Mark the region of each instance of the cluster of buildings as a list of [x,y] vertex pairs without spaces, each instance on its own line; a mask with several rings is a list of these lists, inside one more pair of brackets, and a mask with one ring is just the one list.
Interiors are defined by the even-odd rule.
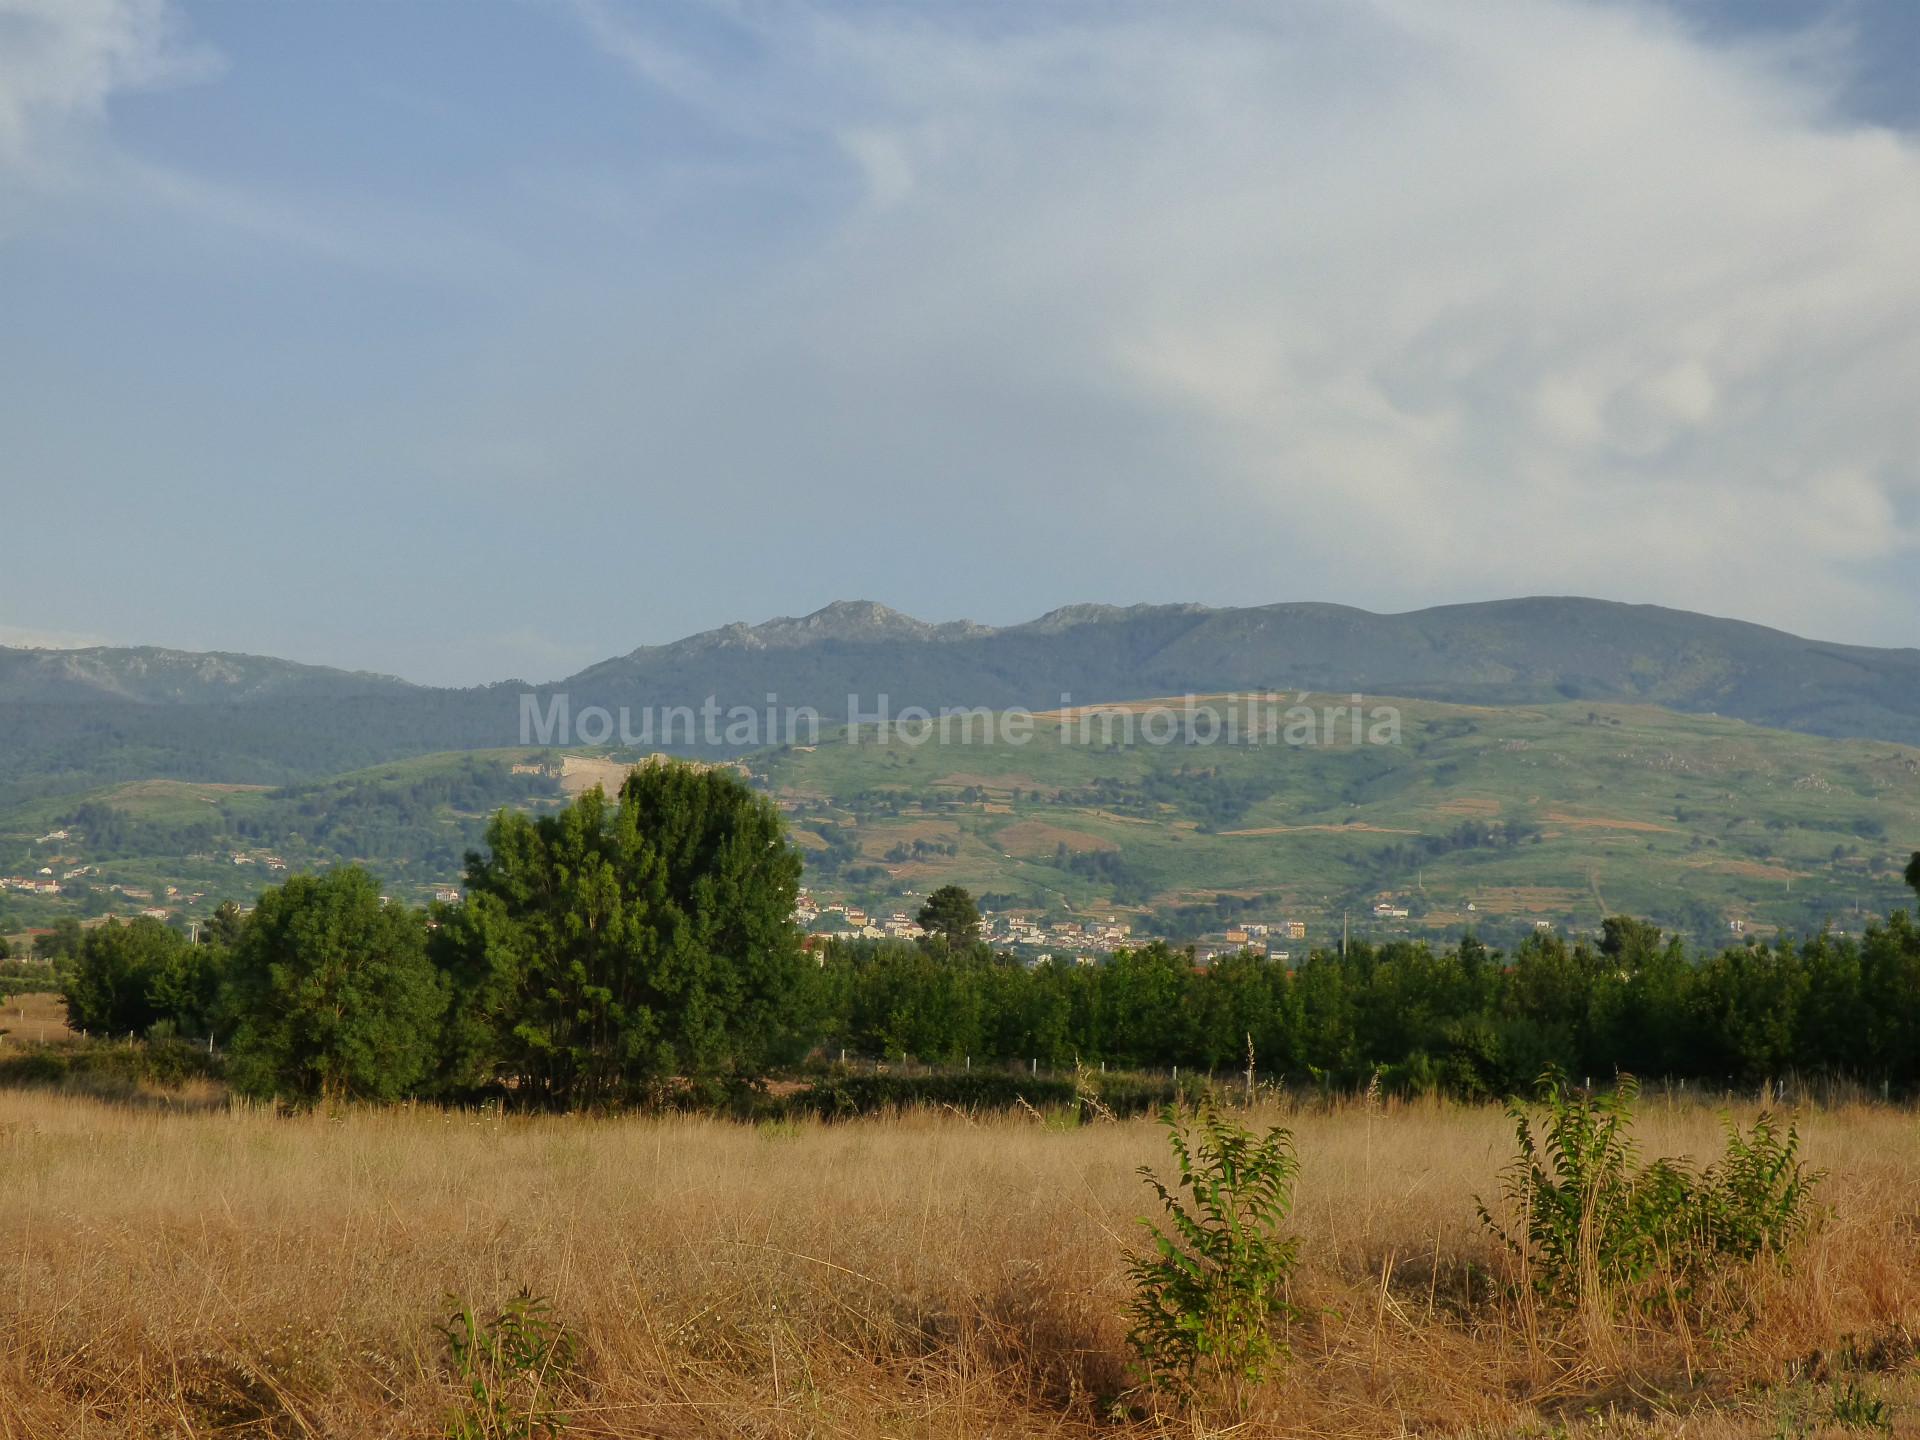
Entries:
[[[1132,927],[1110,915],[1103,920],[1041,922],[1021,915],[982,912],[982,937],[999,948],[1041,952],[1035,959],[1051,959],[1056,954],[1085,958],[1111,953],[1132,943]],[[804,929],[838,938],[891,939],[918,939],[924,932],[912,916],[900,910],[887,915],[871,914],[851,903],[819,899],[802,889],[795,905],[793,920]]]
[[[982,936],[997,949],[1020,952],[1037,962],[1069,958],[1087,963],[1144,941],[1118,916],[1046,922],[1021,914],[986,911],[982,913]],[[802,889],[792,917],[804,930],[833,938],[916,939],[924,933],[909,914],[873,915],[849,903],[819,899]],[[1226,956],[1249,952],[1282,962],[1292,959],[1291,942],[1305,942],[1308,928],[1301,920],[1273,923],[1243,923],[1200,938],[1194,945],[1194,960],[1201,965]]]
[[[0,878],[0,889],[8,889],[30,894],[47,895],[59,895],[62,885],[101,873],[97,866],[81,864],[73,868],[65,868],[57,872],[51,865],[41,867],[33,876]],[[64,832],[55,832],[56,836],[64,836]]]
[[1247,923],[1230,926],[1220,932],[1203,936],[1194,944],[1195,961],[1203,964],[1228,956],[1248,952],[1281,962],[1291,961],[1293,953],[1289,943],[1307,939],[1307,925],[1300,921],[1284,921],[1276,923]]
[[1019,915],[988,912],[983,915],[983,930],[992,943],[1031,949],[1046,946],[1074,955],[1108,954],[1131,943],[1131,927],[1110,914],[1102,921],[1064,921],[1044,924]]
[[794,923],[809,931],[816,931],[824,920],[829,928],[824,932],[836,938],[897,939],[914,939],[923,933],[917,923],[903,911],[885,917],[870,914],[857,906],[831,901],[822,904],[803,888],[798,896],[793,914]]

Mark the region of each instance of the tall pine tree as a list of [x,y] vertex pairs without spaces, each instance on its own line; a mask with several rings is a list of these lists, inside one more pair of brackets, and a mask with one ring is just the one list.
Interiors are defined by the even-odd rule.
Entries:
[[661,1098],[679,1086],[748,1081],[804,1049],[811,1037],[804,997],[807,967],[791,917],[802,866],[774,806],[726,771],[657,763],[631,772],[615,807],[596,788],[553,817],[501,812],[488,830],[489,854],[469,856],[466,902],[440,911],[436,945],[459,991],[449,1036],[450,1080],[456,1087],[500,1083],[532,1106],[571,1108]]

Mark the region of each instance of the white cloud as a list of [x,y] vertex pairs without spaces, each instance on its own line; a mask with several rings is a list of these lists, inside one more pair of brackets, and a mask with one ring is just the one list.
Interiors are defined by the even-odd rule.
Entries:
[[[1843,122],[1833,104],[1830,32],[1807,51],[1710,49],[1656,8],[1554,0],[1278,0],[1263,7],[732,8],[727,24],[759,26],[750,108],[789,145],[810,134],[856,196],[833,235],[757,281],[747,302],[764,321],[752,359],[688,342],[730,407],[756,406],[768,368],[829,369],[843,396],[846,432],[823,439],[817,417],[780,452],[790,474],[894,430],[903,385],[930,406],[970,405],[975,442],[1000,470],[1038,469],[1035,414],[1071,417],[1090,393],[1158,419],[1183,447],[1180,474],[1112,473],[1114,508],[1163,483],[1237,546],[1284,536],[1302,579],[1258,578],[1257,589],[1320,590],[1360,566],[1381,588],[1336,598],[1414,602],[1478,593],[1552,589],[1664,600],[1816,630],[1910,639],[1917,594],[1887,594],[1884,576],[1920,549],[1909,517],[1920,494],[1920,263],[1920,150],[1911,138]],[[650,39],[635,67],[711,113],[727,109],[711,68],[689,69]],[[894,473],[943,464],[949,426],[928,425],[926,447],[888,454]],[[597,35],[631,35],[638,12],[598,4]],[[1135,549],[1147,557],[1161,537],[1143,525]]]
[[208,53],[185,44],[179,33],[178,17],[166,0],[0,0],[0,165],[32,160],[36,145],[61,145],[103,118],[111,97],[120,92],[176,83],[206,75],[216,64]]

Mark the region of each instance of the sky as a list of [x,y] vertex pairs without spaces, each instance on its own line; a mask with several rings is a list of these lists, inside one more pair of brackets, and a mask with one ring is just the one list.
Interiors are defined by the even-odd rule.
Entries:
[[1065,603],[1333,601],[1381,611],[1541,592],[1670,604],[1855,642],[1920,646],[1920,13],[1913,0],[786,0],[0,0],[0,644],[147,644],[266,653],[447,683],[559,678],[597,659],[721,624],[873,598],[926,619],[1013,623]]

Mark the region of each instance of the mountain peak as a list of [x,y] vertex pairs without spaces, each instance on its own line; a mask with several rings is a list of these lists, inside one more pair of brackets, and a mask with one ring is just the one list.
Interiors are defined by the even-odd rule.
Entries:
[[759,632],[802,633],[833,638],[868,638],[898,635],[920,636],[934,627],[878,602],[867,600],[837,600],[797,620],[783,618],[770,621],[757,628]]
[[1101,603],[1078,603],[1055,608],[1033,620],[1012,628],[1033,633],[1055,633],[1082,625],[1134,620],[1149,617],[1174,616],[1204,616],[1216,613],[1209,607],[1198,603],[1187,602],[1167,604],[1140,604],[1125,606]]
[[725,648],[753,650],[794,649],[825,643],[870,643],[895,640],[944,641],[991,635],[991,629],[965,620],[939,624],[922,621],[872,600],[841,600],[800,617],[779,616],[754,626],[739,622],[708,631],[664,647],[667,651],[682,654]]

